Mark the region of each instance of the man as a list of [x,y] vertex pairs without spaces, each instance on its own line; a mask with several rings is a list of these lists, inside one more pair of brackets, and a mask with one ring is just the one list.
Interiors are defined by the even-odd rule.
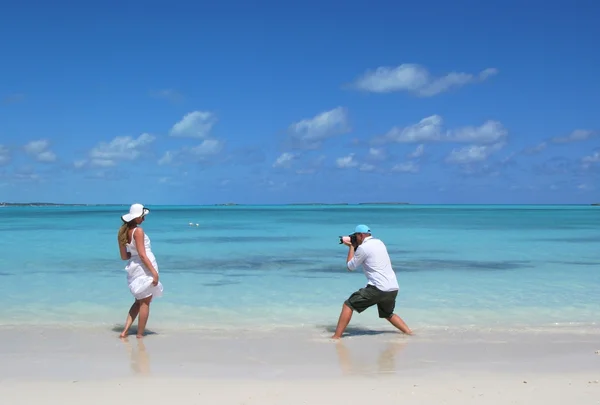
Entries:
[[348,241],[343,241],[349,248],[347,259],[347,269],[353,271],[361,265],[368,280],[367,286],[355,292],[344,302],[333,339],[339,339],[349,323],[354,310],[360,313],[373,305],[377,305],[379,317],[387,320],[394,326],[406,334],[412,335],[412,331],[398,315],[394,314],[395,303],[399,288],[397,280],[385,244],[380,240],[372,237],[370,228],[365,225],[358,225],[355,229],[354,235],[356,236],[357,244],[356,253],[354,246]]

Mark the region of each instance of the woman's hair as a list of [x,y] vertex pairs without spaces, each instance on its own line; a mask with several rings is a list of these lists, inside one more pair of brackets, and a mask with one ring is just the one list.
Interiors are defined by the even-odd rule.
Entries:
[[123,223],[119,229],[118,234],[118,239],[120,244],[124,246],[128,243],[128,236],[127,232],[130,227],[135,224],[135,218],[133,221],[127,222],[123,221]]

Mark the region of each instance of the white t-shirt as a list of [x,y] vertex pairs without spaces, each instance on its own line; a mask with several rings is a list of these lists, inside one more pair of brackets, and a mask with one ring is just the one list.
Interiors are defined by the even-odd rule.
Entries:
[[368,280],[368,284],[372,285],[383,291],[391,291],[398,290],[399,287],[395,273],[392,267],[390,258],[385,244],[381,240],[368,236],[356,250],[353,258],[347,264],[348,270],[355,270],[362,264],[363,270]]

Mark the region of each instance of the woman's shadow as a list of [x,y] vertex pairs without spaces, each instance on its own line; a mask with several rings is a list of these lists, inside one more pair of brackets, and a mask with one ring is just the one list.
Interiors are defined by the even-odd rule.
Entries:
[[[111,330],[114,332],[118,332],[118,333],[122,332],[124,328],[124,324],[116,324]],[[138,329],[137,325],[132,325],[132,326],[129,331],[128,335],[136,335]],[[152,335],[156,335],[157,333],[153,331],[146,328],[144,332],[144,336]]]

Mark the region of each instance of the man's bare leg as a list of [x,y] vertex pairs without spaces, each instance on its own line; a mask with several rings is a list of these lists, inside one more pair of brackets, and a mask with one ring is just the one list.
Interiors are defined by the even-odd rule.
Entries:
[[331,339],[340,339],[342,335],[349,323],[351,319],[353,312],[351,308],[344,303],[339,318],[336,330]]
[[398,315],[394,314],[389,318],[386,319],[393,325],[404,333],[410,335],[414,334],[413,333],[412,331],[406,324]]

